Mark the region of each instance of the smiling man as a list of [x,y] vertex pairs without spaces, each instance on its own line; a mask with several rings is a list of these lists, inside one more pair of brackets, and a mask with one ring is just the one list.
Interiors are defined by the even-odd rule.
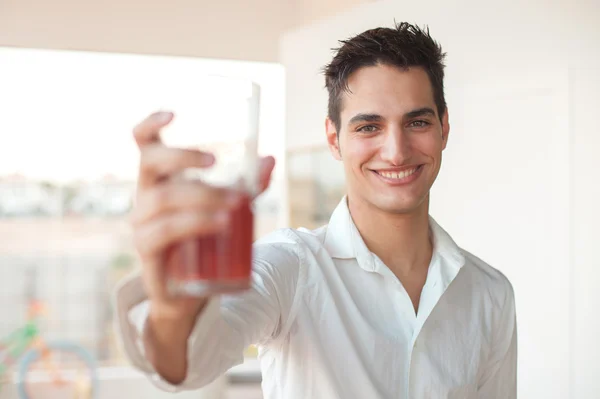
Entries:
[[[240,295],[182,300],[164,294],[163,249],[180,239],[214,232],[219,225],[214,215],[227,207],[223,191],[205,186],[193,190],[174,186],[182,183],[149,178],[147,164],[173,164],[172,171],[194,164],[206,166],[205,154],[199,154],[193,163],[189,154],[164,147],[152,138],[173,116],[165,113],[154,114],[137,126],[135,134],[143,156],[139,180],[154,183],[141,186],[134,216],[138,250],[144,265],[142,275],[125,282],[117,293],[121,331],[127,351],[136,366],[152,376],[159,386],[174,391],[201,387],[243,360],[244,347],[258,342],[266,399],[343,398],[373,399],[380,398],[515,398],[517,350],[515,307],[511,284],[501,273],[458,246],[429,214],[430,190],[438,174],[450,131],[443,87],[443,52],[427,31],[403,22],[393,28],[375,28],[343,42],[325,71],[329,99],[326,135],[332,155],[344,165],[348,193],[333,213],[329,224],[314,231],[287,229],[278,231],[255,244],[252,289]],[[138,325],[125,317],[145,291],[148,306],[140,307]],[[263,159],[262,174],[266,188],[274,163],[271,157]],[[162,222],[164,235],[147,233]],[[145,201],[161,189],[163,201]]]

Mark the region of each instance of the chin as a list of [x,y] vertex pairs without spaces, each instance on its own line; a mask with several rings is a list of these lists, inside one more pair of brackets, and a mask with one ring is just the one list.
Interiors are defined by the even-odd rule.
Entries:
[[394,214],[407,214],[415,212],[427,204],[428,194],[428,190],[424,187],[415,186],[411,187],[396,187],[382,186],[379,184],[373,184],[368,180],[355,184],[351,184],[347,187],[349,198],[354,198],[358,203],[362,203],[365,206],[378,209],[384,212]]
[[410,213],[414,211],[419,206],[414,201],[410,201],[400,200],[397,198],[371,198],[368,202],[374,207],[383,211],[387,213]]
[[407,214],[412,213],[419,209],[422,205],[424,201],[420,198],[405,198],[401,199],[397,198],[375,198],[371,203],[377,207],[385,212],[396,214]]

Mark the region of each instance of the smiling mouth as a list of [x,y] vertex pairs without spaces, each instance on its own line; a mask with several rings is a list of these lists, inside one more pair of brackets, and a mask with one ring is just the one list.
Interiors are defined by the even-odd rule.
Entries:
[[423,165],[419,165],[412,168],[399,171],[387,170],[373,170],[373,172],[382,177],[389,180],[400,182],[410,180],[410,178],[422,169]]

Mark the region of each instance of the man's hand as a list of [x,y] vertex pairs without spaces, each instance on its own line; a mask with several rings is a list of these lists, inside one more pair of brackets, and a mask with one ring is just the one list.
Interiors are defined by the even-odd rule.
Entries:
[[[214,234],[225,228],[229,211],[240,198],[236,191],[224,188],[217,188],[201,182],[173,178],[187,168],[209,168],[215,161],[213,154],[192,150],[166,147],[160,140],[160,130],[173,120],[173,113],[159,112],[149,116],[134,128],[134,136],[141,153],[136,201],[131,217],[135,246],[142,261],[142,278],[150,304],[150,312],[146,327],[146,348],[151,362],[172,376],[171,381],[184,380],[186,368],[185,364],[187,340],[196,320],[208,298],[176,297],[169,295],[166,286],[165,258],[167,249],[180,241]],[[260,171],[260,193],[268,187],[275,162],[272,157],[261,158]]]

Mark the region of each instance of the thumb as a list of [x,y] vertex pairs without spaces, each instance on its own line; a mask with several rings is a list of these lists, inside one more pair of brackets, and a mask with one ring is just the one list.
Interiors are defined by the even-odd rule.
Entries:
[[259,171],[259,193],[263,192],[270,186],[271,176],[275,166],[275,158],[271,156],[261,158],[260,162]]

